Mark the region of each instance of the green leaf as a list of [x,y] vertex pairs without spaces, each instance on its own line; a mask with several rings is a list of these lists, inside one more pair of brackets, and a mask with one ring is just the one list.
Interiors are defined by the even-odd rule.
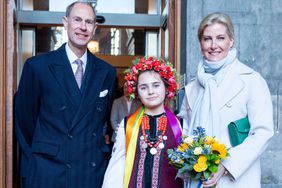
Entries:
[[195,175],[195,179],[200,179],[202,175],[202,173],[198,173]]
[[171,154],[173,151],[173,149],[168,149],[167,152],[169,154]]
[[186,171],[187,171],[187,166],[185,164],[183,167],[178,170],[178,172],[183,173]]
[[134,94],[130,94],[129,97],[133,99],[135,99],[135,94],[133,93]]
[[217,171],[217,166],[216,165],[212,165],[207,168],[213,173],[216,173]]
[[205,179],[209,179],[209,178],[211,174],[209,171],[204,171],[204,177]]
[[217,155],[213,154],[211,155],[210,156],[210,160],[215,160],[217,157]]
[[194,165],[187,164],[186,166],[188,171],[192,171],[193,169],[193,167]]
[[189,174],[189,170],[187,169],[187,165],[184,165],[183,167],[179,169],[177,173],[177,177],[180,177],[184,174]]
[[183,168],[183,165],[181,164],[174,164],[177,169],[179,169]]

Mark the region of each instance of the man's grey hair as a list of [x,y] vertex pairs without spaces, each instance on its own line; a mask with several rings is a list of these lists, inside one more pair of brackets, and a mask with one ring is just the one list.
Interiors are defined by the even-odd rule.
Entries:
[[78,3],[85,4],[91,7],[91,9],[92,9],[95,16],[95,21],[96,19],[96,10],[92,5],[91,3],[81,0],[77,0],[79,1],[76,1],[67,6],[66,11],[66,17],[68,17],[69,16],[71,12],[73,7],[74,7],[74,5]]

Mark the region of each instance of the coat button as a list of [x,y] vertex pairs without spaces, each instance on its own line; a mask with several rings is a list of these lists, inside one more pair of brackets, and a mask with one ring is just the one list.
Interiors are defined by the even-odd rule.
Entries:
[[67,163],[65,164],[67,168],[71,169],[71,164],[69,163]]
[[226,105],[229,109],[230,108],[232,107],[232,102],[227,102]]
[[64,111],[66,108],[66,106],[63,106],[59,109],[62,111]]
[[97,111],[101,112],[102,110],[102,108],[101,107],[97,107]]
[[97,135],[94,131],[92,134],[93,137],[96,137]]
[[74,136],[69,133],[68,136],[69,139],[72,139],[73,137]]
[[96,167],[96,163],[95,162],[92,162],[90,163],[91,167],[94,167],[92,168]]

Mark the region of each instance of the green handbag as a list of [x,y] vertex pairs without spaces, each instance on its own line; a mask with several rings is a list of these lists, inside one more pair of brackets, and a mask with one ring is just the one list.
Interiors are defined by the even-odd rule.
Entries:
[[231,145],[234,147],[242,143],[248,135],[249,134],[250,126],[249,122],[248,117],[247,117],[240,119],[230,123],[228,126],[228,129],[230,141]]

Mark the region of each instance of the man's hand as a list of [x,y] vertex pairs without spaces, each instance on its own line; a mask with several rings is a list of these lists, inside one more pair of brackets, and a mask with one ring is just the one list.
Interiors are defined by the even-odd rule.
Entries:
[[114,129],[115,133],[117,133],[119,128],[119,124],[118,123],[115,127],[115,131]]
[[105,137],[105,142],[106,144],[110,144],[110,136],[107,134],[105,134],[104,139]]

